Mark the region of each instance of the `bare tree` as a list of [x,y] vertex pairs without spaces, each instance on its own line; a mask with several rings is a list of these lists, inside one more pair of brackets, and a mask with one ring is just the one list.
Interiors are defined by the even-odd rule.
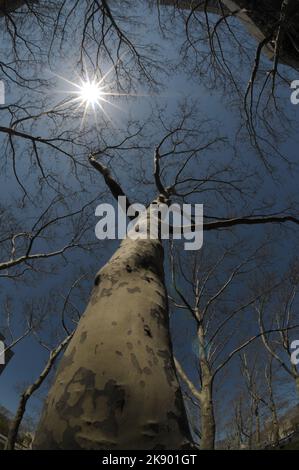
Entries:
[[[146,31],[137,2],[79,1],[64,0],[38,3],[24,2],[14,3],[1,19],[7,54],[0,63],[0,67],[9,82],[19,87],[13,102],[0,109],[4,116],[0,130],[5,138],[3,149],[3,166],[16,181],[20,207],[34,206],[34,217],[19,224],[9,223],[1,229],[1,277],[9,281],[41,273],[43,260],[50,266],[50,259],[67,262],[66,254],[77,248],[90,249],[91,225],[86,214],[95,200],[94,183],[98,174],[102,177],[97,184],[107,187],[113,198],[125,197],[127,209],[133,198],[148,207],[142,218],[131,227],[133,232],[149,234],[150,203],[193,202],[204,195],[208,210],[204,218],[204,232],[225,231],[230,234],[234,229],[274,224],[296,227],[299,223],[297,210],[271,211],[266,203],[261,210],[251,206],[250,194],[255,192],[254,179],[241,160],[216,158],[210,151],[223,151],[225,139],[213,133],[213,124],[183,107],[171,123],[156,112],[147,129],[137,119],[126,123],[126,129],[117,129],[104,115],[100,125],[88,119],[69,98],[57,100],[47,95],[57,88],[58,77],[50,78],[39,70],[48,67],[55,72],[72,49],[71,73],[78,70],[83,80],[89,71],[98,79],[105,79],[111,71],[116,90],[121,96],[138,91],[140,79],[152,90],[157,89],[163,68],[156,48]],[[177,448],[190,447],[191,439],[181,391],[174,363],[168,313],[167,279],[164,272],[162,239],[158,233],[154,239],[125,239],[108,262],[97,274],[94,289],[86,311],[68,345],[61,361],[42,416],[35,443],[35,448],[88,449]],[[214,378],[239,352],[259,338],[284,333],[292,325],[271,325],[259,332],[223,352],[229,341],[229,335],[217,344],[219,333],[260,295],[248,300],[249,304],[236,307],[217,324],[211,344],[214,350],[207,355],[205,350],[206,332],[204,323],[218,301],[242,268],[242,264],[236,267],[199,310],[197,303],[202,298],[197,295],[194,306],[182,292],[181,306],[191,312],[197,323],[198,338],[201,348],[202,390],[191,384],[179,362],[176,367],[192,392],[202,403],[202,447],[214,447],[215,431],[212,387]],[[189,28],[200,12],[208,47],[197,70],[204,66],[205,58],[210,57],[208,68],[216,73],[221,70],[228,84],[233,83],[245,112],[246,123],[257,149],[258,143],[252,95],[261,65],[262,48],[272,42],[263,40],[258,47],[247,90],[241,90],[225,56],[218,62],[224,51],[217,32],[223,25],[228,37],[244,51],[244,47],[231,31],[231,24],[241,13],[222,10],[211,31],[206,1],[201,11],[192,8],[192,14],[186,22],[187,49],[196,47]],[[40,377],[23,394],[8,444],[12,446],[29,397],[42,384],[62,348],[51,349],[49,361]],[[276,86],[278,62],[283,60],[281,41],[287,18],[284,10],[280,9],[272,36],[276,52],[272,84]],[[68,233],[67,241],[54,240],[55,227]],[[37,214],[36,208],[41,200],[48,207]],[[71,205],[79,198],[80,209],[70,210]],[[63,321],[64,332],[69,336],[71,327]],[[198,282],[198,291],[204,289],[205,282]],[[68,229],[63,229],[64,221],[69,221]],[[78,305],[72,305],[75,316]],[[196,226],[191,219],[189,228]],[[61,209],[56,212],[56,201]],[[92,253],[93,262],[99,262]],[[209,79],[209,72],[202,74]]]
[[[239,262],[235,261],[235,266],[229,268],[227,274],[225,265],[228,258],[230,262],[236,255],[234,248],[227,248],[217,259],[211,254],[205,258],[203,254],[195,256],[192,262],[189,258],[185,267],[177,254],[173,259],[173,270],[176,262],[176,268],[173,272],[173,283],[175,295],[179,300],[173,299],[175,309],[183,309],[190,314],[195,321],[198,344],[198,360],[197,369],[199,385],[195,385],[188,377],[182,365],[176,359],[176,365],[180,376],[192,395],[198,400],[201,425],[201,439],[200,444],[202,449],[214,449],[215,445],[216,426],[215,417],[215,379],[219,372],[223,370],[236,355],[258,338],[260,334],[254,335],[248,339],[236,334],[242,329],[242,323],[246,317],[246,311],[257,299],[256,295],[248,296],[244,291],[240,300],[232,292],[237,290],[243,276],[252,270],[254,262],[257,262],[259,254],[263,248],[261,248],[244,260]],[[187,292],[188,284],[191,290],[188,297],[177,284],[177,277],[185,280]],[[234,335],[237,335],[238,343],[234,342]],[[191,294],[193,301],[187,299]],[[226,303],[230,306],[230,310],[226,308]],[[241,431],[239,435],[241,441]]]
[[[158,235],[149,240],[151,204],[141,218],[132,225],[132,232],[147,234],[147,239],[125,239],[110,260],[97,274],[93,293],[85,313],[59,367],[57,375],[47,400],[36,437],[35,448],[120,448],[153,448],[158,445],[167,448],[179,448],[187,444],[190,438],[181,393],[175,374],[168,322],[168,306],[164,276],[162,243]],[[156,195],[152,198],[153,203],[165,202],[169,205],[172,200],[184,200],[211,185],[210,179],[190,175],[190,162],[197,159],[212,146],[218,145],[221,140],[190,126],[193,117],[183,108],[181,118],[168,128],[163,121],[165,133],[154,152],[154,180]],[[211,419],[211,390],[213,379],[233,357],[262,335],[258,332],[237,346],[216,364],[212,373],[205,357],[202,366],[209,375],[204,385],[205,407],[203,415],[206,420],[207,447],[213,447],[214,425]],[[261,216],[211,219],[204,223],[204,230],[212,230],[246,224],[262,224],[298,221],[294,216]],[[126,197],[127,207],[132,203],[110,169],[101,162],[102,153],[99,149],[89,157],[90,164],[100,173],[114,198]],[[221,177],[227,173],[227,166],[221,169],[221,164],[212,190],[227,197],[226,187],[239,194],[237,182],[231,187],[230,182]],[[242,267],[242,263],[232,271],[229,278],[209,300],[201,314],[205,314]],[[170,161],[175,174],[164,171]],[[148,431],[148,422],[155,423],[155,430]],[[233,312],[233,317],[247,305],[243,305]],[[213,360],[219,357],[219,350],[213,351]],[[270,334],[281,330],[273,328],[266,331]],[[202,328],[199,317],[199,336]],[[79,392],[74,393],[73,384]],[[201,141],[209,136],[208,142]],[[185,424],[178,427],[178,421]]]
[[23,418],[26,408],[27,403],[30,398],[33,394],[42,384],[47,377],[61,352],[66,347],[70,340],[73,334],[70,334],[54,349],[49,353],[49,358],[43,370],[39,376],[34,383],[27,387],[25,391],[22,393],[16,414],[11,424],[5,448],[7,450],[14,450],[18,434],[19,428]]
[[[291,358],[292,352],[291,348],[292,336],[294,337],[294,332],[297,332],[296,325],[298,325],[298,318],[296,306],[298,287],[298,266],[296,260],[290,267],[290,269],[286,276],[286,279],[282,289],[278,294],[277,303],[273,304],[271,297],[265,297],[260,301],[256,307],[261,335],[265,347],[267,351],[272,357],[293,380],[299,394],[299,374],[297,366],[292,362]],[[280,334],[270,339],[265,332],[266,328],[266,323],[274,325],[283,329]]]

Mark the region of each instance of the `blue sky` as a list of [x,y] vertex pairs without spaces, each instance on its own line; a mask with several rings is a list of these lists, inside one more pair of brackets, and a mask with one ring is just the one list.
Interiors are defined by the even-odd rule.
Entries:
[[[274,163],[276,170],[274,175],[269,174],[244,136],[234,147],[234,138],[240,122],[239,110],[220,86],[210,89],[200,76],[191,74],[188,67],[174,67],[180,60],[179,53],[182,37],[181,31],[174,40],[163,39],[156,27],[156,16],[149,14],[146,20],[147,43],[155,40],[160,46],[162,59],[171,61],[173,66],[170,76],[159,75],[163,85],[159,91],[150,90],[142,84],[138,85],[139,96],[113,98],[119,109],[109,105],[105,106],[112,122],[107,129],[108,142],[120,141],[129,121],[134,120],[145,125],[144,138],[145,149],[116,156],[112,168],[131,198],[152,198],[153,184],[143,188],[140,184],[137,172],[143,167],[146,175],[152,175],[153,151],[163,133],[156,118],[158,108],[164,108],[164,119],[170,121],[178,112],[178,104],[186,97],[191,104],[197,103],[196,123],[206,117],[213,120],[211,130],[228,139],[228,145],[218,147],[213,154],[201,161],[201,170],[204,174],[210,161],[227,162],[232,158],[237,172],[246,168],[247,173],[257,172],[252,181],[255,191],[243,200],[236,198],[233,206],[204,193],[196,196],[196,202],[203,203],[205,213],[220,216],[241,213],[273,204],[271,212],[287,208],[290,202],[298,203],[298,170],[296,166],[291,174],[285,162],[275,158]],[[24,314],[31,308],[41,310],[42,314],[47,314],[41,333],[42,338],[53,343],[51,328],[55,328],[59,322],[59,311],[63,304],[63,297],[80,273],[85,272],[86,278],[79,296],[75,296],[76,307],[82,313],[92,286],[92,279],[96,272],[109,258],[117,246],[117,242],[98,242],[93,233],[96,222],[93,211],[99,202],[111,202],[111,196],[105,192],[105,187],[99,175],[90,176],[84,169],[77,180],[74,176],[69,159],[41,146],[42,161],[48,169],[56,172],[65,188],[65,200],[73,210],[100,194],[99,199],[91,205],[89,216],[90,227],[85,238],[94,244],[89,252],[79,250],[70,252],[64,260],[52,260],[57,272],[28,274],[24,280],[1,279],[0,293],[2,306],[7,303],[7,297],[11,298],[12,321],[15,334],[20,334],[24,327]],[[28,200],[22,205],[22,192],[13,175],[6,135],[0,134],[2,158],[0,181],[1,206],[7,207],[7,215],[1,218],[2,227],[15,217],[22,227],[36,218],[49,203],[56,192],[47,187],[40,187],[36,168],[30,166],[28,144],[20,139],[15,139],[18,173],[32,196],[32,200]],[[51,62],[39,72],[45,80],[49,78],[54,81],[49,89],[44,89],[44,94],[40,95],[39,90],[25,90],[0,75],[6,84],[6,104],[29,103],[41,109],[47,109],[65,97],[67,86],[55,73],[72,81],[76,80],[77,66],[76,39],[68,39],[67,45],[62,52],[55,50]],[[47,351],[39,345],[34,336],[29,336],[15,348],[13,359],[0,377],[0,403],[13,412],[17,406],[20,390],[38,376],[47,358]],[[286,230],[249,228],[237,231],[240,237],[248,238],[248,248],[258,242],[267,231],[277,232],[278,241],[273,246],[273,263],[277,273],[283,270],[294,255],[298,238],[296,233]],[[172,323],[176,349],[183,359],[189,353],[194,360],[194,333],[192,321],[178,312]],[[299,108],[290,104],[290,89],[286,86],[280,90],[284,112],[295,123],[295,132],[291,131],[289,136],[277,145],[292,161],[296,161],[298,153],[298,135],[296,129],[298,122]],[[102,143],[99,130],[109,122],[98,109],[96,127],[93,113],[88,115],[84,125],[85,138],[89,145],[92,138],[94,148]],[[33,126],[34,135],[51,135],[51,121],[47,119],[38,119]],[[235,389],[238,376],[238,368],[235,362],[226,385],[228,403]],[[69,235],[70,227],[66,221],[53,235],[55,242],[59,244]],[[40,398],[46,390],[46,385],[28,405],[28,414],[35,414],[41,403]],[[80,127],[80,116],[68,120],[64,118],[61,122],[61,129],[72,130],[76,126]],[[204,247],[211,250],[217,243],[217,236],[204,234]],[[0,108],[0,125],[7,125],[10,118],[8,111]],[[189,361],[186,366],[191,376],[196,380],[196,371]],[[74,146],[80,158],[84,159],[84,148]],[[248,77],[248,68],[240,71],[245,84]],[[188,344],[176,333],[185,330],[185,338],[190,340]],[[1,309],[0,324],[5,322],[5,309]],[[7,37],[1,45],[2,54],[8,46]],[[65,208],[64,203],[58,203],[60,214]],[[41,264],[43,270],[49,270],[46,262]],[[237,55],[231,59],[238,64]],[[198,167],[193,166],[193,172],[198,171]],[[6,259],[5,253],[1,253],[2,258]],[[169,269],[166,278],[169,283]]]

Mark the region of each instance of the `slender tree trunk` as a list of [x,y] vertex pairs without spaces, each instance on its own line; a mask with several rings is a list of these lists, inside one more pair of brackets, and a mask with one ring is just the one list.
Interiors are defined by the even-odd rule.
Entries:
[[261,438],[260,421],[260,415],[259,406],[257,402],[255,405],[256,427],[256,447],[259,448],[261,443]]
[[201,414],[200,412],[201,420],[201,440],[200,445],[201,449],[209,450],[213,450],[215,446],[215,434],[216,430],[214,413],[213,394],[213,379],[209,363],[206,352],[206,341],[203,323],[202,321],[197,332],[200,348],[200,359],[201,381],[200,406]]
[[201,403],[200,401],[201,409],[201,441],[200,446],[202,450],[213,450],[215,446],[215,430],[216,432],[215,423],[214,410],[213,406],[212,389],[211,383],[207,383],[202,387],[201,396]]
[[279,423],[276,410],[276,406],[272,404],[271,406],[272,422],[273,430],[273,434],[272,438],[273,440],[273,444],[276,445],[279,443],[280,436]]
[[7,441],[5,446],[5,450],[14,450],[17,439],[20,426],[26,410],[26,406],[28,401],[34,392],[41,386],[51,370],[57,358],[61,352],[69,342],[72,335],[72,333],[59,344],[55,349],[50,352],[49,358],[43,370],[39,376],[34,383],[27,387],[25,391],[21,395],[19,403],[16,414],[12,422],[10,427]]
[[253,444],[253,433],[254,419],[253,415],[254,416],[253,404],[251,402],[250,416],[249,421],[249,425],[248,442],[248,449],[251,450],[252,450]]
[[98,273],[91,299],[59,366],[55,380],[47,399],[36,435],[34,449],[179,449],[189,445],[190,440],[189,429],[181,393],[175,372],[169,331],[168,305],[163,272],[163,249],[159,240],[134,240],[126,239],[110,260]]

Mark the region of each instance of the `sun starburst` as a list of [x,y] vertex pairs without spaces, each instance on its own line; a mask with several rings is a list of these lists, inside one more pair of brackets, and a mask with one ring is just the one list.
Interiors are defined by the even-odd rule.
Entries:
[[95,105],[99,105],[99,101],[100,102],[104,92],[103,88],[94,80],[90,82],[89,80],[87,81],[82,83],[80,90],[77,92],[79,95],[79,99],[80,99],[87,105],[94,107]]
[[90,109],[93,113],[96,121],[97,120],[96,111],[99,110],[110,120],[111,120],[103,106],[105,103],[118,109],[121,110],[119,106],[112,102],[111,98],[118,96],[127,96],[125,93],[112,92],[112,84],[107,79],[111,71],[110,71],[101,78],[99,78],[95,75],[91,80],[86,71],[84,74],[84,78],[78,76],[78,82],[73,82],[60,75],[55,74],[57,77],[70,85],[72,89],[61,91],[63,93],[67,93],[68,97],[58,106],[63,107],[69,107],[77,104],[74,111],[76,113],[83,109],[82,124],[83,124]]

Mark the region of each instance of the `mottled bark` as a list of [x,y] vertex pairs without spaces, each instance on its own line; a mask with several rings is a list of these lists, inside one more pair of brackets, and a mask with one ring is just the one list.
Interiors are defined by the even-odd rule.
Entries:
[[169,331],[168,307],[163,272],[163,249],[159,240],[131,240],[126,238],[108,263],[101,269],[96,277],[94,289],[88,306],[59,366],[54,383],[49,393],[37,432],[34,449],[180,449],[190,442],[189,430],[181,393],[175,373]]

